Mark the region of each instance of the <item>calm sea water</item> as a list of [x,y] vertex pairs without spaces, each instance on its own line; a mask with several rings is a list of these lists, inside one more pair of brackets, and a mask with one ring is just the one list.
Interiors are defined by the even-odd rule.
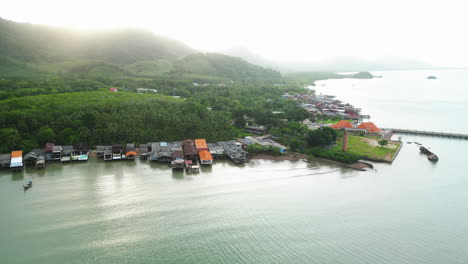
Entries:
[[[319,93],[336,95],[341,100],[352,104],[363,109],[363,113],[371,115],[371,119],[377,126],[386,127],[438,131],[468,134],[468,71],[464,70],[456,71],[395,71],[373,72],[374,75],[378,75],[384,77],[373,79],[343,79],[319,81],[314,89]],[[430,75],[437,76],[436,80],[425,79]]]
[[[172,172],[166,165],[136,161],[106,162],[94,160],[85,163],[51,164],[42,172],[29,167],[19,174],[0,170],[0,263],[273,263],[292,263],[413,264],[468,263],[468,174],[467,150],[468,141],[403,135],[402,141],[418,141],[431,148],[440,158],[439,162],[431,164],[415,144],[405,144],[393,164],[376,164],[377,171],[360,172],[323,163],[253,160],[243,166],[236,166],[227,161],[219,161],[211,168],[203,168],[200,174],[192,176]],[[23,192],[22,183],[30,178],[35,183],[31,189]]]

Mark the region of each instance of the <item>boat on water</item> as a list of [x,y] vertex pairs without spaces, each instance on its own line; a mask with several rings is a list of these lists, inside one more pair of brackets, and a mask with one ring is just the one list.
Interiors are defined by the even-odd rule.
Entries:
[[431,152],[426,148],[424,146],[420,146],[420,148],[419,148],[422,153],[426,154],[430,154],[433,152]]
[[439,159],[437,155],[433,153],[423,146],[420,146],[420,151],[428,156],[428,159],[431,161],[438,161],[438,159]]
[[32,185],[32,181],[30,180],[25,184],[23,185],[24,189],[27,189],[31,187]]
[[[88,161],[90,152],[89,150],[89,146],[85,143],[80,143],[74,146],[74,150],[71,154],[71,160],[74,161]],[[97,147],[101,148],[104,146],[99,146]]]
[[438,156],[432,153],[433,154],[429,154],[428,157],[428,159],[432,161],[438,161],[439,157],[438,159]]

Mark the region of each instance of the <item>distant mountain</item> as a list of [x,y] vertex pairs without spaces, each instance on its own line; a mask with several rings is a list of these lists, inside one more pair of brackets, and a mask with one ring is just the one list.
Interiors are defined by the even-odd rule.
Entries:
[[233,47],[233,48],[223,51],[222,53],[230,56],[239,57],[245,60],[250,63],[258,65],[265,67],[269,67],[274,69],[278,68],[275,62],[262,57],[254,53],[246,48],[240,47]]
[[240,58],[219,54],[201,54],[181,42],[168,38],[157,36],[148,31],[137,29],[96,30],[88,31],[8,21],[0,18],[0,75],[51,74],[71,74],[77,76],[130,76],[158,77],[164,75],[168,78],[188,79],[198,77],[214,77],[214,80],[225,79],[243,82],[253,81],[262,82],[281,82],[282,78],[279,72],[251,64]]
[[122,64],[131,64],[141,61],[162,60],[175,60],[194,52],[190,47],[178,41],[163,37],[157,36],[148,31],[137,29],[100,30],[88,31],[77,30],[24,23],[18,23],[6,20],[0,18],[0,58],[11,63],[55,63],[80,60],[100,60],[111,63]]
[[247,62],[240,58],[214,53],[198,53],[189,55],[175,62],[171,73],[176,74],[192,74],[216,76],[242,82],[257,81],[270,82],[282,82],[282,77],[280,72],[258,66]]
[[247,61],[253,63],[266,67],[270,67],[285,72],[308,72],[312,71],[316,72],[320,71],[335,72],[354,72],[365,71],[388,70],[403,70],[426,69],[435,69],[439,68],[417,60],[404,57],[387,57],[375,59],[363,59],[355,57],[337,57],[324,60],[311,62],[303,61],[279,61],[269,60],[254,53],[245,48],[240,47],[236,47],[225,51],[223,53],[233,56],[241,57]]

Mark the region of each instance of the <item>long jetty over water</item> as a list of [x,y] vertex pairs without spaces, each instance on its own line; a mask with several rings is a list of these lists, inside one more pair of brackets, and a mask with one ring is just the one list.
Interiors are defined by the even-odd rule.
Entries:
[[426,131],[418,130],[404,129],[392,128],[388,128],[384,130],[389,130],[393,133],[406,134],[420,135],[429,136],[443,137],[459,139],[464,139],[468,140],[468,134],[450,133],[442,132]]

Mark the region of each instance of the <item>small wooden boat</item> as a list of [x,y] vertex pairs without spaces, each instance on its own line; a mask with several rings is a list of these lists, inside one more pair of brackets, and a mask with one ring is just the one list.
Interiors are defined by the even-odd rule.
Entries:
[[32,181],[30,180],[25,184],[23,185],[24,189],[29,189],[32,185]]

